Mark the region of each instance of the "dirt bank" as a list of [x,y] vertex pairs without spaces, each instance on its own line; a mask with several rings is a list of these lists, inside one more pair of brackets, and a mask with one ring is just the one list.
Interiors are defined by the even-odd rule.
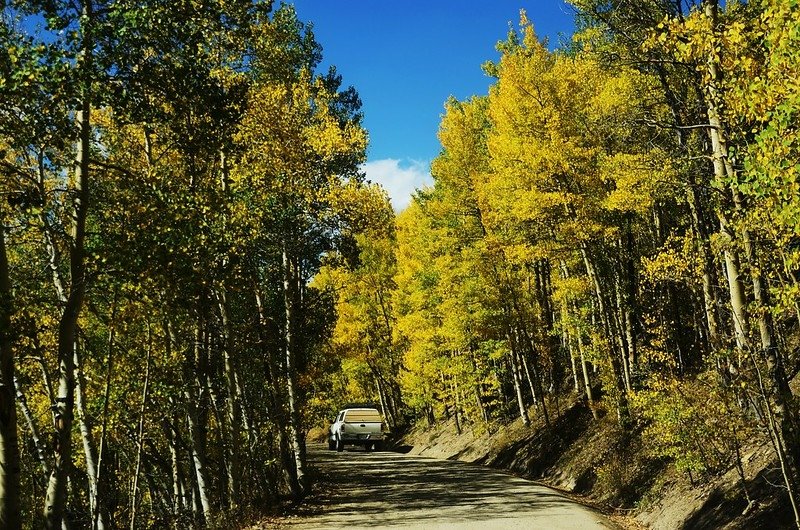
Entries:
[[[573,494],[584,502],[617,516],[620,522],[632,528],[643,527],[658,529],[768,529],[795,528],[788,498],[781,486],[780,471],[773,461],[771,449],[765,440],[756,440],[742,453],[746,481],[743,485],[735,468],[716,476],[693,477],[677,472],[668,461],[655,458],[645,450],[638,432],[626,434],[619,431],[613,418],[608,416],[594,421],[590,410],[578,400],[565,404],[553,417],[550,429],[546,429],[540,416],[527,427],[519,421],[497,427],[491,433],[486,427],[474,425],[458,434],[453,421],[432,427],[417,427],[399,443],[410,447],[413,454],[480,463],[491,467],[509,470]],[[753,502],[749,506],[744,493],[745,486]],[[538,413],[534,408],[530,410],[532,418]]]

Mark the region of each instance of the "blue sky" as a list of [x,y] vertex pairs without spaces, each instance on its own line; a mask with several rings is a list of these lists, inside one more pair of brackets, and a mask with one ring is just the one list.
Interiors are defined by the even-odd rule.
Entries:
[[498,58],[495,43],[505,38],[510,22],[518,23],[520,9],[525,9],[538,34],[549,38],[552,47],[562,38],[568,38],[573,29],[573,9],[560,0],[293,0],[300,19],[314,24],[314,34],[323,47],[324,66],[335,64],[346,85],[355,85],[364,103],[365,125],[371,135],[366,168],[368,179],[381,183],[389,192],[396,210],[406,205],[413,190],[431,182],[428,172],[429,162],[440,152],[436,134],[444,103],[451,94],[459,99],[487,93],[491,80],[482,73],[481,63]]

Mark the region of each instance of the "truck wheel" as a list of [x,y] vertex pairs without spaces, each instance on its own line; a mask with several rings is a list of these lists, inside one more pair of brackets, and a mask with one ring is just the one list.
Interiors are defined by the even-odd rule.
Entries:
[[332,451],[336,449],[336,444],[333,438],[329,436],[328,441],[328,449]]
[[372,446],[372,450],[376,452],[382,451],[383,449],[383,443],[381,442],[375,442]]
[[336,445],[335,445],[337,453],[338,452],[342,452],[344,448],[344,444],[342,440],[338,437],[336,439]]

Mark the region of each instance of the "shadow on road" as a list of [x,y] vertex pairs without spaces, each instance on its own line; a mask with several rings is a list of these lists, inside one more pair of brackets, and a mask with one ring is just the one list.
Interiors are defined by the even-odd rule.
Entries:
[[[597,518],[595,514],[548,489],[500,472],[459,462],[438,460],[388,453],[369,453],[356,449],[339,453],[311,447],[311,461],[320,474],[322,493],[318,498],[317,515],[302,528],[346,523],[348,527],[374,527],[442,525],[443,521],[450,525],[516,519],[533,514],[538,518],[566,521],[574,516],[587,517],[587,523],[595,523]],[[587,526],[562,526],[566,528],[601,527],[599,523]],[[562,524],[552,524],[541,528],[558,528]]]

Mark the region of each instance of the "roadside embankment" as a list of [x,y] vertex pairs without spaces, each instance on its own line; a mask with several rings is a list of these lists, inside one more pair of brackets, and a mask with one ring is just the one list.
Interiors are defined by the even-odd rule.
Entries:
[[[574,400],[550,411],[550,428],[546,427],[536,409],[531,409],[532,425],[526,426],[519,420],[501,426],[469,425],[459,434],[453,421],[431,426],[418,425],[398,443],[410,447],[413,454],[478,463],[533,479],[573,495],[576,499],[617,517],[619,523],[631,528],[676,529],[765,529],[794,528],[794,522],[778,469],[773,461],[771,448],[766,440],[754,440],[742,453],[744,484],[735,468],[714,476],[693,477],[679,472],[666,460],[652,456],[645,447],[638,431],[623,434],[609,415],[595,421],[587,406],[580,400]],[[745,487],[753,503],[747,503]]]

